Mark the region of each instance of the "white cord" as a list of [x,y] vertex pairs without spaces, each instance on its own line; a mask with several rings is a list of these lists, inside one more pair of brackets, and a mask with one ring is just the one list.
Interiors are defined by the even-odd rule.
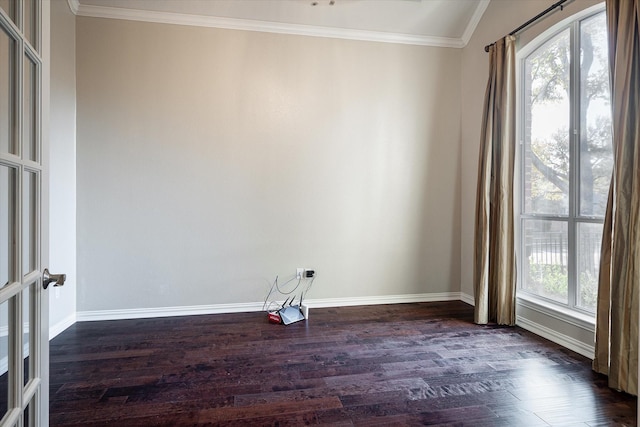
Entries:
[[310,289],[314,281],[316,276],[314,274],[314,276],[309,283],[306,288],[301,294],[302,298],[306,298],[306,295],[307,293]]
[[[265,311],[265,309],[267,306],[267,302],[269,298],[269,297],[273,291],[273,290],[277,283],[278,277],[277,275],[274,282],[274,283],[271,287],[268,294],[267,295],[263,304],[262,310]],[[271,305],[270,303],[269,306]]]
[[[298,283],[296,285],[291,291],[287,292],[283,292],[277,284],[277,281],[276,283],[276,287],[279,293],[283,294],[284,295],[289,295],[295,292],[300,285],[302,278],[298,279]],[[295,279],[293,278],[283,284],[283,287]]]
[[[264,311],[270,311],[272,306],[276,306],[277,307],[282,305],[275,301],[269,301],[269,297],[271,296],[275,289],[281,295],[290,295],[294,293],[298,289],[305,279],[301,278],[298,278],[298,282],[292,290],[285,292],[283,292],[278,284],[278,277],[277,275],[264,301],[262,309]],[[301,300],[305,298],[307,293],[310,289],[314,281],[316,276],[314,276],[308,283],[306,287],[300,294]],[[296,279],[296,277],[294,277],[282,284],[283,288],[288,284]],[[296,300],[295,296],[291,301],[290,305]],[[285,300],[285,304],[288,299],[288,296]]]

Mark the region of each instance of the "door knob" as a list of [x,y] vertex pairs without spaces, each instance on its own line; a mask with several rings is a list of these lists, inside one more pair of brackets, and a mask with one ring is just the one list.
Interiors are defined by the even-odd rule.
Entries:
[[43,289],[47,289],[50,283],[54,283],[54,287],[63,286],[66,280],[66,274],[51,274],[46,267],[43,273]]

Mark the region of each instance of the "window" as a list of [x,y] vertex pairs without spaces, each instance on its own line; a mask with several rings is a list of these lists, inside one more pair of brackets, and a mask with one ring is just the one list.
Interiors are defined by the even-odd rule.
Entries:
[[595,313],[602,228],[612,170],[611,122],[606,25],[605,11],[601,11],[571,22],[544,39],[523,49],[521,63],[521,116],[520,130],[522,145],[520,152],[520,263],[519,294],[543,299],[562,308],[590,314]]

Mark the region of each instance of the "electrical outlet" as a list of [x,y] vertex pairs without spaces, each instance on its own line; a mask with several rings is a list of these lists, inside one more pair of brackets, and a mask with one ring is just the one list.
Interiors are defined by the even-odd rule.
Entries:
[[297,268],[296,271],[296,278],[298,279],[302,279],[304,275],[304,268]]

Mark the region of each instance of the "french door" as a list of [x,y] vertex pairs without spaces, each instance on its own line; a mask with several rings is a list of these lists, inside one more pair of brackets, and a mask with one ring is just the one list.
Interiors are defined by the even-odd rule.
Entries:
[[48,158],[48,90],[49,0],[0,0],[0,426],[48,426],[48,298],[42,286],[42,270],[48,261],[48,176],[46,166]]

